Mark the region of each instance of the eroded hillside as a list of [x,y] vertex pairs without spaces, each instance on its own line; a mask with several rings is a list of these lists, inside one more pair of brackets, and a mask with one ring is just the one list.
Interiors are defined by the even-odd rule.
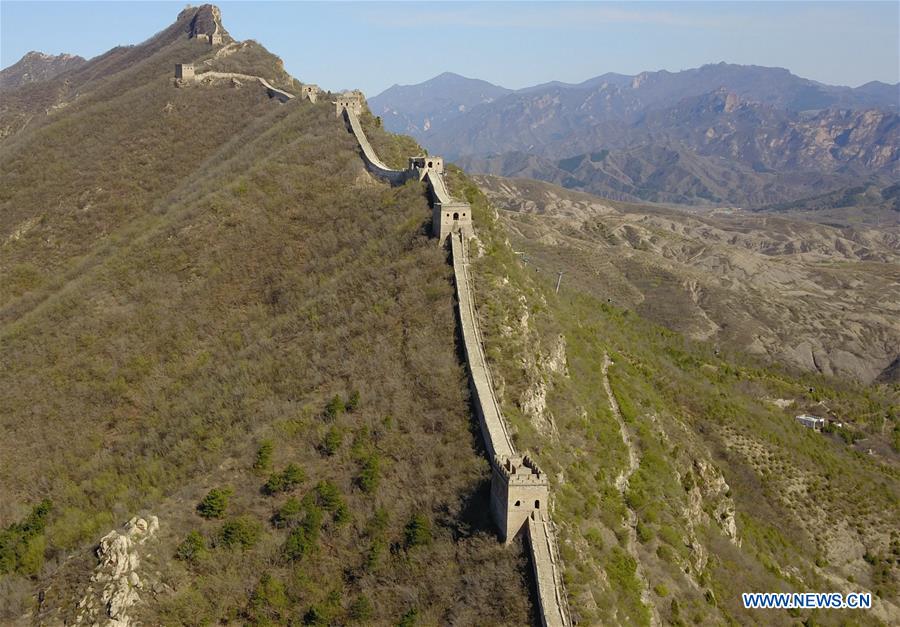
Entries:
[[840,228],[742,213],[690,214],[661,207],[618,203],[532,181],[479,177],[478,182],[499,209],[517,248],[526,252],[533,264],[548,272],[566,271],[566,279],[603,301],[633,309],[643,316],[696,339],[708,340],[823,374],[873,381],[896,359],[900,338],[900,290],[900,235],[895,228]]

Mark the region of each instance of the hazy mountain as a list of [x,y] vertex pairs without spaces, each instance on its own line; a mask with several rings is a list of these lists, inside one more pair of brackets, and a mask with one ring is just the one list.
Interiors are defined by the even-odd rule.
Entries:
[[395,85],[369,100],[369,106],[373,114],[380,116],[384,121],[385,127],[395,132],[407,133],[417,137],[435,127],[443,126],[446,122],[465,113],[480,104],[491,103],[512,91],[482,80],[470,79],[448,71],[424,82],[414,85]]
[[[898,145],[898,85],[870,83],[855,89],[830,86],[797,77],[782,69],[718,64],[680,72],[646,72],[633,77],[607,74],[574,86],[556,82],[518,91],[431,125],[428,130],[404,126],[429,148],[476,171],[511,176],[528,176],[615,198],[751,206],[788,201],[854,184],[854,177],[872,177],[890,183],[897,177]],[[427,117],[428,107],[419,99],[418,115]],[[528,155],[528,165],[523,169],[523,155]],[[402,116],[402,103],[393,107]]]
[[[819,194],[824,190],[858,185],[866,181],[887,186],[896,178],[900,146],[900,116],[884,110],[829,110],[803,115],[741,99],[731,93],[720,90],[681,101],[671,108],[650,111],[631,124],[606,122],[568,133],[559,139],[534,137],[533,126],[524,140],[511,133],[515,122],[490,131],[489,137],[505,139],[493,155],[460,157],[458,163],[475,171],[506,176],[525,176],[621,200],[647,200],[657,202],[731,204],[748,207],[787,202]],[[468,140],[466,149],[491,141],[480,137]],[[540,151],[528,148],[543,140]],[[457,144],[462,143],[461,131],[454,136]]]
[[85,63],[85,59],[79,56],[66,54],[50,55],[35,51],[31,51],[26,54],[16,63],[0,71],[0,89],[5,88],[17,87],[28,83],[46,80],[66,71],[77,67]]

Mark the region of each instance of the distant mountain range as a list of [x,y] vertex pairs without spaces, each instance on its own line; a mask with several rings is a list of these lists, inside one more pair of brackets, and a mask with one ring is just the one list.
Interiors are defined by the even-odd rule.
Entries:
[[370,106],[389,130],[411,134],[428,148],[476,172],[534,178],[616,199],[698,204],[724,204],[757,207],[793,201],[861,184],[887,187],[897,181],[900,152],[900,84],[868,83],[857,88],[830,86],[796,76],[784,69],[719,63],[681,72],[645,72],[635,76],[608,73],[578,84],[553,82],[514,91],[447,72],[416,86],[394,86],[370,100]]

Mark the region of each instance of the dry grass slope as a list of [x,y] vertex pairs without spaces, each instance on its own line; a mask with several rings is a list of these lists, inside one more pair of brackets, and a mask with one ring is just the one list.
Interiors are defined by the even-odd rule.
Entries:
[[[162,527],[145,562],[145,602],[136,615],[147,624],[241,622],[250,624],[387,622],[527,624],[532,618],[524,554],[497,544],[486,513],[489,474],[468,409],[466,381],[456,352],[451,269],[425,232],[430,215],[420,183],[393,190],[371,180],[330,104],[270,102],[261,90],[222,86],[176,89],[170,83],[171,62],[195,44],[178,40],[131,66],[64,110],[4,142],[0,158],[4,181],[2,246],[3,292],[0,425],[4,432],[0,478],[3,622],[29,613],[42,622],[69,619],[94,563],[89,548],[105,533],[139,512],[159,515]],[[41,499],[50,499],[49,513],[28,517]],[[213,489],[222,490],[201,512],[195,506]],[[380,149],[395,140],[372,128]]]

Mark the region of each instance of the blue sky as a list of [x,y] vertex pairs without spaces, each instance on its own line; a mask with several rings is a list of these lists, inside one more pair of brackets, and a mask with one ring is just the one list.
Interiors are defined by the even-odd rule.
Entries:
[[[644,70],[680,70],[718,61],[785,67],[796,74],[828,83],[856,86],[872,80],[900,82],[900,2],[634,2],[630,3],[456,2],[424,3],[346,2],[219,2],[225,26],[236,39],[256,39],[284,60],[286,67],[296,78],[332,89],[358,87],[371,96],[394,84],[418,83],[446,70],[516,88],[553,80],[576,82],[607,72],[634,74]],[[0,66],[7,67],[29,50],[95,56],[116,45],[140,42],[174,21],[185,2],[14,2],[0,2]]]

